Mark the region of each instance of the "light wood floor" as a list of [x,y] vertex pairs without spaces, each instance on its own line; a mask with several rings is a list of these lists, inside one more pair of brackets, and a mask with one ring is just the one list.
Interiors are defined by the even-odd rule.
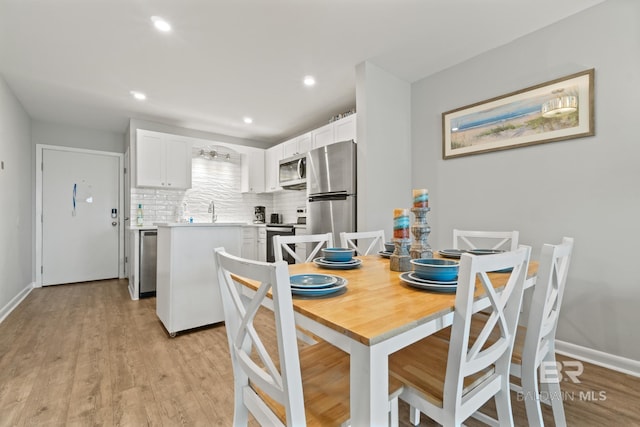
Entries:
[[[0,426],[74,426],[100,425],[141,426],[228,426],[232,425],[232,375],[224,326],[204,328],[170,339],[155,314],[155,298],[130,301],[126,281],[110,280],[35,289],[0,325]],[[580,384],[562,383],[569,426],[640,425],[637,403],[640,399],[640,379],[586,364]],[[523,403],[514,397],[513,405],[517,425],[527,426]],[[401,403],[401,425],[408,426],[408,408]],[[548,425],[553,425],[550,412],[544,407]],[[422,426],[435,425],[423,417]],[[468,425],[480,425],[471,420]]]

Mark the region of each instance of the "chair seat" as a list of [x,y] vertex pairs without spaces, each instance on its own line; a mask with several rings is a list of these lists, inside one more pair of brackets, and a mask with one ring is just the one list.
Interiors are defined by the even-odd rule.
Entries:
[[[443,392],[446,372],[449,347],[448,341],[436,336],[429,336],[391,355],[389,359],[389,369],[391,376],[397,378],[404,385],[412,388],[421,394],[423,398],[435,406],[442,407],[443,403]],[[465,378],[463,395],[472,390],[485,379],[493,373],[492,367]]]
[[[342,425],[350,419],[350,380],[350,356],[336,347],[321,340],[317,344],[301,348],[299,352],[302,377],[305,413],[307,426],[319,426]],[[284,424],[286,418],[284,407],[257,389],[256,391]],[[390,399],[398,396],[402,389],[402,384],[397,379],[389,377],[389,383]]]

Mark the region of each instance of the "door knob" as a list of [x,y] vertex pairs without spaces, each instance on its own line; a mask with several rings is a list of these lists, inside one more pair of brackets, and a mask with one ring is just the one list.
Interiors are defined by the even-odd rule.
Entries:
[[118,225],[119,224],[115,221],[113,221],[112,223],[112,227],[113,225],[114,227]]

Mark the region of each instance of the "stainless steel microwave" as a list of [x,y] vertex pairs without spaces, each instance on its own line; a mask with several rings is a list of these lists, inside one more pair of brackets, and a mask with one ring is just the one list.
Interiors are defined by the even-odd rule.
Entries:
[[278,182],[281,187],[285,189],[296,190],[301,190],[306,189],[306,153],[285,159],[279,161],[279,165]]

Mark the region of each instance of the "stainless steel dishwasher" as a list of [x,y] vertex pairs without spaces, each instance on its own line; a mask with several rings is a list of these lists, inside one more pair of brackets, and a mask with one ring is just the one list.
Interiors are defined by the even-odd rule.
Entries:
[[156,295],[156,269],[157,263],[156,259],[157,255],[157,230],[144,230],[140,232],[140,255],[139,278],[139,298],[150,297]]

